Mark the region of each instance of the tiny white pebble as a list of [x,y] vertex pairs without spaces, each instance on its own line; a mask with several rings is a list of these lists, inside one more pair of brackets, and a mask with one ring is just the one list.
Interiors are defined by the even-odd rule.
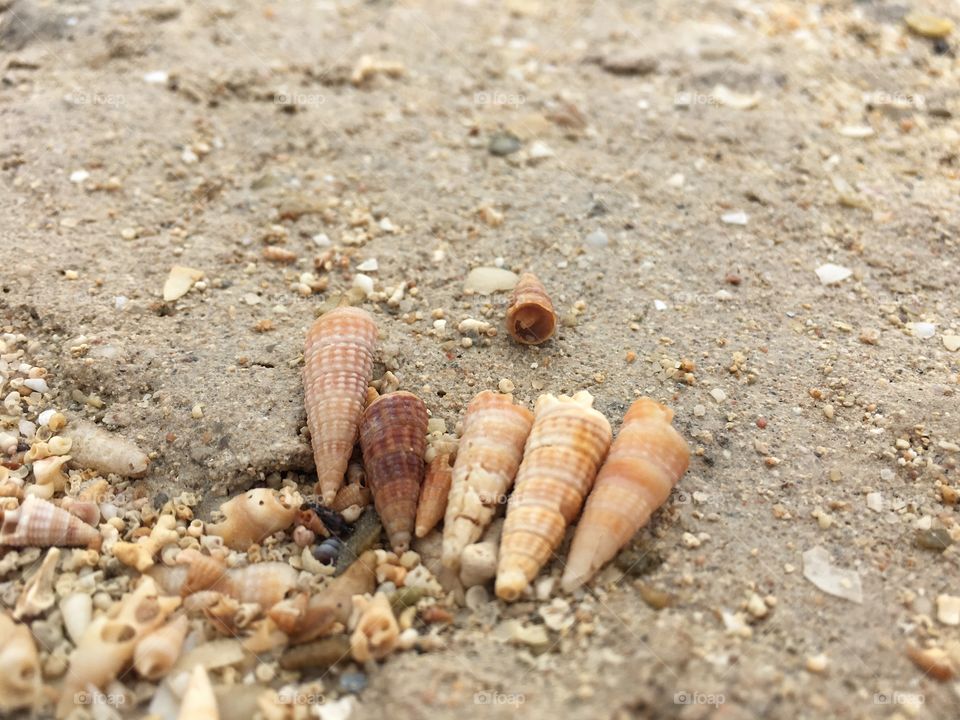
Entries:
[[711,390],[709,394],[717,403],[721,403],[725,401],[727,397],[725,392],[721,388],[716,388]]
[[46,382],[43,378],[32,378],[30,379],[24,380],[23,384],[31,390],[42,393],[48,392],[49,388]]
[[69,177],[70,182],[77,184],[82,183],[87,180],[90,176],[89,172],[83,169],[79,169],[71,173]]

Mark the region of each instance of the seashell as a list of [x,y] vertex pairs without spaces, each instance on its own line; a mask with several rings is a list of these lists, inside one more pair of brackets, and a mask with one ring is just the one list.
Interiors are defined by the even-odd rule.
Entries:
[[592,408],[593,397],[583,390],[572,397],[543,395],[536,402],[534,423],[525,447],[525,454],[517,475],[516,485],[508,504],[500,548],[495,589],[497,596],[506,601],[515,600],[533,579],[563,539],[565,529],[576,517],[610,445],[612,434],[609,423],[603,415]]
[[244,637],[242,646],[245,651],[257,655],[285,647],[288,643],[288,638],[286,634],[277,628],[276,624],[269,618],[263,618],[250,624],[248,634]]
[[415,533],[418,538],[426,536],[444,516],[447,506],[448,496],[452,481],[453,469],[451,463],[451,453],[444,453],[433,458],[427,466],[425,478],[420,494],[415,523]]
[[298,547],[305,548],[312,545],[316,540],[316,533],[303,525],[297,525],[291,534],[291,538]]
[[60,601],[59,606],[64,625],[71,640],[76,646],[92,619],[92,598],[89,594],[82,592],[75,592],[65,597]]
[[43,691],[39,658],[36,645],[29,629],[26,625],[16,623],[8,614],[0,612],[0,678],[0,710],[5,713],[28,707],[37,707],[41,705]]
[[49,457],[51,453],[47,442],[39,441],[32,444],[23,456],[23,462],[28,465],[45,458]]
[[13,613],[14,618],[18,620],[39,615],[54,605],[56,598],[54,586],[57,565],[60,558],[60,550],[53,546],[47,552],[43,561],[38,569],[27,582],[16,603]]
[[157,680],[165,676],[170,670],[180,655],[189,626],[188,620],[186,615],[181,614],[173,620],[143,637],[137,644],[134,650],[134,666],[140,675],[146,679]]
[[548,340],[554,333],[556,326],[556,316],[551,301],[539,279],[531,273],[524,273],[520,277],[512,295],[511,301],[506,312],[506,323],[509,334],[519,343],[538,345]]
[[228,594],[244,603],[255,603],[266,610],[279,602],[297,585],[298,571],[287,563],[281,562],[260,562],[246,567],[229,570],[230,590]]
[[62,436],[54,436],[47,443],[50,454],[59,456],[68,454],[70,452],[73,445],[73,441],[70,437]]
[[177,557],[177,563],[187,567],[187,571],[180,584],[179,593],[182,597],[209,590],[231,594],[236,592],[232,584],[232,580],[228,573],[228,568],[222,558],[204,554],[195,549],[184,549]]
[[268,617],[278,629],[287,635],[295,634],[299,629],[307,609],[309,598],[308,593],[302,592],[292,597],[282,600],[269,609],[267,613]]
[[324,540],[313,549],[312,554],[318,561],[325,565],[329,565],[333,564],[343,547],[343,543],[338,538],[332,537]]
[[107,480],[101,478],[97,478],[77,493],[77,500],[79,501],[95,503],[99,505],[106,498],[112,495],[111,488]]
[[458,568],[462,551],[467,545],[477,541],[491,521],[510,488],[521,462],[523,451],[533,420],[533,414],[527,409],[513,403],[512,396],[484,390],[469,403],[463,422],[463,434],[459,444],[444,521],[442,561],[445,566],[454,570]]
[[353,631],[350,637],[351,650],[354,660],[362,663],[371,660],[381,660],[391,653],[396,647],[399,635],[399,627],[387,597],[384,593],[378,592],[370,599],[359,594],[353,598],[353,616],[351,624]]
[[70,665],[66,675],[56,717],[63,718],[75,708],[74,699],[77,692],[85,691],[91,685],[96,688],[100,688],[119,676],[120,672],[132,659],[135,646],[141,639],[161,625],[169,614],[180,604],[180,599],[160,596],[155,583],[150,577],[143,577],[135,589],[124,596],[104,614],[98,616],[90,623],[70,657]]
[[498,517],[490,526],[480,542],[469,545],[462,551],[459,578],[464,588],[468,588],[478,585],[483,585],[496,576],[499,540],[502,532],[503,520]]
[[281,655],[279,662],[280,667],[286,670],[302,670],[307,669],[325,671],[350,657],[351,649],[351,644],[348,636],[341,634],[299,645],[288,650]]
[[394,551],[400,553],[408,550],[413,533],[419,492],[424,470],[423,456],[426,448],[427,409],[424,402],[410,392],[400,391],[381,396],[369,405],[363,414],[360,424],[360,441],[366,470],[376,509]]
[[336,512],[341,513],[351,507],[356,506],[363,508],[370,504],[372,500],[372,494],[369,488],[356,483],[344,485],[338,492],[334,500],[330,505],[330,509]]
[[376,554],[372,551],[367,551],[341,575],[335,578],[318,593],[310,597],[299,624],[289,632],[291,643],[307,642],[330,633],[338,623],[345,627],[350,617],[353,596],[373,592],[375,585]]
[[373,360],[378,334],[375,321],[365,310],[349,307],[338,307],[326,313],[316,320],[307,334],[304,352],[304,372],[305,406],[318,479],[315,489],[327,506],[333,502],[340,487],[356,440],[368,385],[372,378]]
[[298,496],[282,494],[267,488],[258,488],[234,497],[221,505],[220,510],[226,518],[220,523],[206,525],[207,534],[220,536],[228,547],[235,550],[246,550],[250,545],[258,544],[274,533],[290,527],[296,518],[300,502]]
[[626,413],[622,426],[597,477],[594,487],[587,499],[583,514],[575,532],[561,583],[563,589],[568,593],[587,581],[620,550],[649,519],[652,513],[665,502],[675,484],[687,469],[689,461],[689,449],[685,440],[672,426],[673,411],[652,399],[644,397],[635,401]]
[[97,547],[102,539],[96,528],[86,524],[75,516],[45,500],[34,496],[28,496],[18,508],[3,511],[0,523],[0,544],[19,547],[82,546]]
[[35,461],[32,466],[32,469],[36,483],[42,486],[47,486],[51,488],[53,492],[64,492],[68,478],[63,471],[63,465],[72,458],[68,455],[61,456],[53,456]]
[[77,517],[89,525],[96,526],[101,518],[100,508],[96,502],[80,500],[68,496],[61,499],[59,503],[59,507]]
[[60,437],[69,439],[72,443],[69,449],[72,456],[72,464],[78,468],[95,470],[103,475],[116,474],[125,477],[141,477],[147,473],[149,457],[133,443],[119,435],[110,432],[95,424],[83,420],[70,423]]
[[160,516],[151,530],[149,536],[139,538],[136,543],[124,542],[117,542],[113,547],[113,555],[123,563],[143,573],[154,564],[154,557],[164,546],[179,542],[179,535],[176,529],[177,523],[176,518],[172,515],[166,514]]
[[177,720],[219,720],[219,714],[217,701],[206,670],[202,664],[197,664],[192,671],[189,683],[183,696]]

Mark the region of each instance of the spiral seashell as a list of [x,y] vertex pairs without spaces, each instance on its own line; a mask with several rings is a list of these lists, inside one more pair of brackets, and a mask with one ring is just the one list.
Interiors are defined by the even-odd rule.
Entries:
[[141,639],[164,623],[166,618],[180,603],[180,599],[160,596],[153,578],[145,576],[131,593],[127,594],[104,614],[97,617],[90,623],[70,657],[69,668],[65,677],[57,713],[57,718],[63,718],[75,708],[75,695],[91,685],[96,688],[102,688],[110,681],[118,677],[120,672],[133,658],[134,648]]
[[225,517],[222,522],[205,526],[207,533],[220,536],[228,547],[235,550],[245,550],[251,545],[260,543],[275,532],[286,529],[292,525],[297,516],[299,505],[299,498],[281,494],[267,488],[256,488],[228,500],[219,508]]
[[497,596],[506,601],[515,601],[562,541],[566,527],[575,519],[605,457],[612,438],[611,428],[606,418],[592,407],[593,397],[584,390],[571,397],[542,395],[536,403],[534,423],[527,441],[515,488],[508,504],[500,547],[495,589]]
[[378,334],[375,321],[365,310],[349,307],[338,307],[326,313],[316,320],[307,334],[304,352],[304,372],[305,405],[318,478],[316,491],[327,505],[333,502],[340,487],[356,440],[368,386],[372,378],[373,360]]
[[228,594],[237,599],[242,603],[255,603],[266,610],[279,602],[297,585],[298,571],[287,563],[281,562],[261,562],[241,568],[231,569],[228,573],[231,590]]
[[351,650],[354,659],[358,662],[383,659],[396,648],[399,635],[399,627],[387,597],[383,592],[377,592],[371,600],[359,594],[353,598],[354,616],[354,630],[350,637]]
[[627,411],[621,428],[597,477],[596,482],[587,499],[582,517],[576,529],[561,583],[563,590],[570,592],[586,582],[628,542],[639,529],[645,525],[654,511],[663,504],[689,464],[689,449],[685,440],[672,426],[673,411],[652,399],[644,397],[635,401]]
[[70,423],[60,436],[71,441],[70,449],[73,465],[78,468],[95,470],[104,475],[115,474],[125,477],[141,477],[146,474],[149,463],[149,457],[133,443],[119,435],[110,432],[92,423],[83,420]]
[[137,644],[134,650],[134,666],[142,677],[152,680],[157,680],[165,676],[170,670],[180,655],[185,637],[189,628],[188,620],[186,615],[181,614],[173,620],[143,637]]
[[84,522],[95,527],[99,522],[101,515],[99,505],[94,502],[81,500],[67,496],[61,499],[59,503],[59,507],[64,510],[79,518]]
[[193,669],[190,680],[182,699],[178,720],[219,720],[219,712],[216,698],[206,670],[203,664],[197,664]]
[[52,546],[73,547],[85,546],[97,547],[102,539],[97,528],[86,524],[77,517],[45,500],[29,495],[17,509],[3,511],[0,523],[0,545],[20,547],[48,547]]
[[180,552],[176,559],[177,565],[186,566],[187,570],[185,575],[180,578],[179,594],[182,598],[195,593],[209,590],[231,594],[236,592],[226,564],[222,558],[204,554],[195,549],[185,549]]
[[445,453],[436,456],[427,466],[425,478],[420,494],[415,523],[415,533],[418,538],[425,537],[436,525],[443,518],[446,511],[449,491],[452,483],[453,469],[451,462],[451,454]]
[[370,504],[372,500],[372,494],[369,488],[356,483],[344,485],[338,492],[334,500],[330,505],[330,509],[336,512],[341,513],[351,507],[355,506],[362,508]]
[[514,481],[523,456],[523,449],[533,422],[533,414],[527,409],[513,403],[512,396],[483,390],[468,404],[463,423],[463,432],[456,458],[444,521],[442,561],[445,566],[454,570],[458,569],[462,551],[467,545],[477,541],[491,521]]
[[531,344],[538,345],[548,340],[554,333],[556,326],[556,316],[551,301],[539,279],[533,273],[524,273],[519,278],[506,313],[507,330],[513,339],[522,344]]
[[366,470],[376,509],[386,531],[390,544],[397,553],[407,551],[412,538],[418,498],[424,470],[423,456],[426,448],[427,409],[422,400],[410,392],[398,391],[381,396],[368,406],[360,421],[360,441]]
[[0,690],[0,712],[9,713],[18,709],[40,706],[42,697],[41,670],[37,648],[29,628],[25,625],[17,623],[6,613],[0,612]]

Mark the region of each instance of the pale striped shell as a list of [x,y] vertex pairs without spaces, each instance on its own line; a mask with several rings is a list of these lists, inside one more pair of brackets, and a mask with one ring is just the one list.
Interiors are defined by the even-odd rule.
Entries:
[[543,395],[537,401],[533,426],[526,444],[524,456],[508,506],[499,553],[495,594],[503,600],[512,601],[520,595],[561,542],[566,528],[576,517],[610,445],[612,434],[609,423],[603,415],[592,408],[593,397],[584,390],[572,397]]
[[58,546],[65,547],[98,546],[101,539],[98,529],[85,523],[81,519],[47,501],[35,496],[28,496],[17,509],[3,511],[0,526],[0,545],[23,547],[43,547]]
[[524,273],[519,279],[506,314],[507,330],[514,340],[522,344],[541,344],[553,336],[556,325],[556,316],[551,301],[539,279],[531,273]]
[[359,421],[363,411],[368,386],[372,378],[373,361],[377,338],[377,327],[372,317],[365,310],[349,307],[338,307],[317,319],[308,332],[305,345],[303,374],[306,410],[318,480],[316,490],[326,505],[333,502],[342,483],[344,474],[357,437]]
[[442,561],[447,568],[459,568],[460,555],[466,546],[478,540],[508,493],[521,462],[524,445],[531,428],[533,414],[527,409],[513,403],[512,396],[483,390],[468,404],[463,424],[463,432],[455,461],[444,521]]
[[665,502],[675,484],[686,470],[689,462],[689,449],[684,439],[671,425],[673,411],[649,398],[643,397],[634,402],[625,415],[622,427],[588,497],[582,517],[576,529],[562,579],[562,588],[569,592],[587,581],[626,544],[649,519],[652,513]]

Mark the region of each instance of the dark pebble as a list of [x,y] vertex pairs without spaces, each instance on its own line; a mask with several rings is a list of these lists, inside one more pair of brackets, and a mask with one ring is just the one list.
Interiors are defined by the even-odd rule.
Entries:
[[518,151],[521,147],[521,143],[518,138],[510,133],[496,133],[491,137],[488,149],[491,155],[501,157],[509,155]]
[[345,692],[355,694],[362,692],[367,687],[368,683],[367,677],[364,673],[352,672],[346,672],[340,678],[340,687]]

